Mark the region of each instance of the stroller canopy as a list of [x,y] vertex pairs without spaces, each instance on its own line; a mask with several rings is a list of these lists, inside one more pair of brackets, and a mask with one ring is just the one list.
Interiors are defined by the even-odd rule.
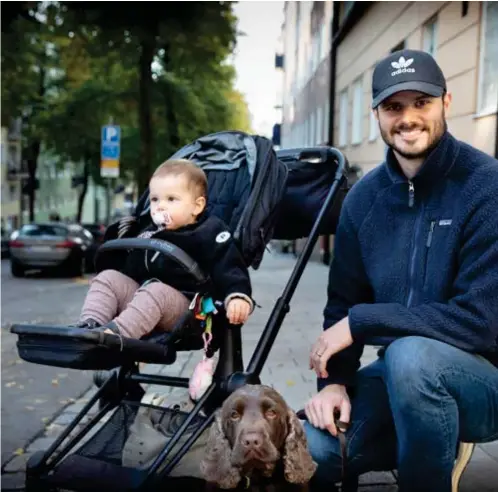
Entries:
[[[272,239],[293,239],[306,236],[310,231],[334,179],[336,166],[312,153],[309,159],[301,159],[299,152],[287,151],[275,152],[269,139],[259,136],[252,136],[238,131],[227,131],[204,136],[178,150],[170,159],[188,159],[194,162],[206,172],[208,183],[208,198],[207,211],[221,218],[229,227],[248,265],[255,269],[259,267],[267,243]],[[150,212],[149,189],[138,200],[135,216],[144,227],[150,224]],[[322,233],[334,233],[341,203],[337,203]]]

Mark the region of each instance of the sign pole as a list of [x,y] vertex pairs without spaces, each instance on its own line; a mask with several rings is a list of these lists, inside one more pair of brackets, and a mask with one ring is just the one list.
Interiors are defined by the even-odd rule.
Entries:
[[101,173],[101,177],[106,179],[107,205],[107,223],[109,224],[111,213],[110,209],[111,199],[111,179],[119,177],[120,170],[119,166],[120,154],[120,149],[121,131],[120,126],[113,124],[113,120],[111,116],[110,120],[110,124],[103,126],[101,132],[101,165],[100,169]]

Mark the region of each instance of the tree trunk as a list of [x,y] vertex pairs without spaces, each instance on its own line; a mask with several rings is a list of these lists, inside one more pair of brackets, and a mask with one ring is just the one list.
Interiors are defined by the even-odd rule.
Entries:
[[[27,163],[29,176],[28,181],[29,213],[29,218],[30,222],[35,222],[35,214],[36,184],[36,175],[38,159],[41,148],[41,142],[39,138],[35,138],[28,143],[28,156]],[[44,53],[40,60],[39,66],[38,95],[40,101],[43,100],[45,93],[45,65],[46,57]],[[30,118],[34,118],[36,112],[35,108]]]
[[35,212],[36,186],[36,177],[37,163],[40,152],[41,146],[40,140],[36,139],[30,142],[28,148],[28,156],[26,160],[27,161],[28,175],[27,191],[29,202],[28,206],[29,208],[29,221],[34,223],[35,219]]
[[[171,94],[166,92],[164,95],[167,129],[169,144],[175,153],[180,147],[180,137],[178,131],[179,126]],[[163,61],[166,72],[172,70],[171,65],[171,49],[168,43],[163,46],[164,52]]]
[[141,42],[141,51],[139,63],[139,116],[141,151],[140,165],[136,168],[136,180],[140,196],[144,192],[147,187],[152,169],[153,143],[151,112],[152,72],[152,65],[153,59],[156,49],[156,38],[157,26],[153,26],[148,32],[143,32]]
[[85,199],[88,189],[88,182],[90,171],[90,165],[89,160],[86,156],[84,160],[83,179],[83,184],[78,197],[77,214],[76,221],[81,224],[82,218],[82,213]]

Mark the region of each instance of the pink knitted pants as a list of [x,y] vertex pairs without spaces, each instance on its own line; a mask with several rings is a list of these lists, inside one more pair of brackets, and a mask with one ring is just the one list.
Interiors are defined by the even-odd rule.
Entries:
[[80,322],[91,318],[103,325],[111,321],[115,321],[123,336],[138,339],[154,330],[171,331],[177,320],[185,311],[188,307],[189,301],[183,294],[170,286],[160,282],[154,282],[142,287],[132,279],[115,270],[104,270],[92,279],[81,313]]

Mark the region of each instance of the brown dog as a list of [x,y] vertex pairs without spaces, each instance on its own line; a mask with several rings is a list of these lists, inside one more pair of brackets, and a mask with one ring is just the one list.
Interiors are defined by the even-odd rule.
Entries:
[[233,489],[240,486],[246,489],[268,485],[273,490],[278,486],[292,484],[306,486],[316,470],[316,466],[309,453],[306,439],[302,425],[293,410],[289,408],[285,401],[279,393],[270,387],[262,385],[245,385],[230,395],[218,411],[214,422],[211,427],[204,458],[201,463],[201,471],[207,483],[223,489]]

